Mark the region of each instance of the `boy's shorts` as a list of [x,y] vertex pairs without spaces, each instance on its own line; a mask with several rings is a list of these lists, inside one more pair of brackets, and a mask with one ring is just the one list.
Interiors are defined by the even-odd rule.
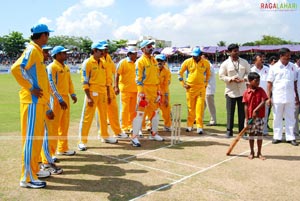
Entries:
[[248,126],[248,130],[249,134],[252,134],[263,133],[263,129],[264,123],[263,118],[256,118],[253,122],[253,123]]

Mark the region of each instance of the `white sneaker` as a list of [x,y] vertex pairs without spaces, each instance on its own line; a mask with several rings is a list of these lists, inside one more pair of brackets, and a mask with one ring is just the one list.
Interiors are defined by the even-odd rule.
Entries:
[[143,138],[144,137],[142,131],[143,130],[139,130],[138,136],[140,137],[138,138]]
[[72,156],[76,154],[76,152],[72,150],[68,150],[64,152],[58,152],[57,150],[57,155],[61,155]]
[[103,140],[105,141],[103,142],[107,143],[114,144],[118,143],[118,140],[114,137],[109,137]]
[[156,133],[153,137],[152,133],[149,137],[149,140],[164,141],[164,139],[160,136],[157,134]]
[[131,140],[132,146],[137,147],[141,147],[141,145],[137,137],[136,137],[132,139]]
[[201,135],[202,133],[203,135],[203,129],[201,128],[197,128],[197,133]]
[[129,138],[128,137],[128,135],[123,132],[115,136],[118,138],[123,139]]
[[86,144],[80,143],[78,145],[78,150],[82,151],[86,151],[87,149],[88,148],[84,145]]
[[191,132],[192,131],[192,127],[187,127],[186,130],[186,132]]

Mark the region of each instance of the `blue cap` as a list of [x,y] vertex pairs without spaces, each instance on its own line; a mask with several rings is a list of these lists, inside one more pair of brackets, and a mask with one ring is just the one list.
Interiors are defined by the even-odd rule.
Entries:
[[43,45],[42,48],[44,50],[49,50],[54,49],[52,47],[47,45]]
[[132,53],[137,53],[138,51],[138,49],[134,46],[129,46],[127,50],[128,52],[129,54],[129,52]]
[[107,47],[108,46],[108,42],[106,40],[102,40],[98,42],[103,46]]
[[70,50],[65,48],[62,46],[55,46],[51,52],[51,55],[52,57],[57,54],[61,52],[66,52]]
[[166,61],[166,56],[163,54],[159,54],[155,56],[155,59],[158,60],[158,59],[164,61]]
[[104,46],[102,46],[104,45],[99,42],[95,42],[91,45],[91,49],[98,49],[103,50],[107,47]]
[[194,56],[199,56],[201,53],[201,51],[199,47],[195,47],[192,51],[191,55]]
[[143,40],[140,44],[140,48],[143,48],[147,46],[148,45],[152,44],[152,45],[156,43],[152,40]]
[[31,32],[34,34],[46,32],[53,32],[53,30],[49,30],[47,25],[43,24],[38,24],[36,25],[31,28]]

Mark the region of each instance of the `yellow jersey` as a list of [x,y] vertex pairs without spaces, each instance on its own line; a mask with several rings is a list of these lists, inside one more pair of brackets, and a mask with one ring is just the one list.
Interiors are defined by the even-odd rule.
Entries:
[[119,79],[119,88],[121,92],[137,92],[137,85],[135,81],[135,75],[136,77],[135,70],[135,63],[132,61],[131,61],[129,57],[123,59],[118,63],[117,70],[117,74],[121,75],[120,76]]
[[52,92],[57,99],[62,103],[63,99],[61,95],[67,95],[71,94],[71,97],[75,95],[73,82],[72,82],[71,78],[70,69],[67,65],[63,65],[59,62],[55,59],[52,63],[47,66],[48,77],[50,85]]
[[106,93],[107,93],[107,88],[106,90],[107,82],[107,72],[100,58],[97,62],[94,57],[95,56],[91,55],[90,58],[86,59],[83,63],[82,65],[81,78],[83,85],[83,90],[88,89],[93,92]]
[[[11,68],[11,72],[14,77],[21,87],[19,92],[20,102],[23,103],[35,103],[46,104],[50,101],[49,84],[46,69],[44,62],[44,58],[42,48],[38,45],[32,41],[31,41],[22,54],[12,66]],[[39,98],[31,94],[31,89],[41,89],[43,93],[43,97]]]

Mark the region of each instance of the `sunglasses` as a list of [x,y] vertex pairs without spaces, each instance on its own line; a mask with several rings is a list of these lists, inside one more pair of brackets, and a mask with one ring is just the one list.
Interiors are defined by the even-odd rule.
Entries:
[[150,44],[145,47],[149,48],[152,48],[153,47],[152,44]]

